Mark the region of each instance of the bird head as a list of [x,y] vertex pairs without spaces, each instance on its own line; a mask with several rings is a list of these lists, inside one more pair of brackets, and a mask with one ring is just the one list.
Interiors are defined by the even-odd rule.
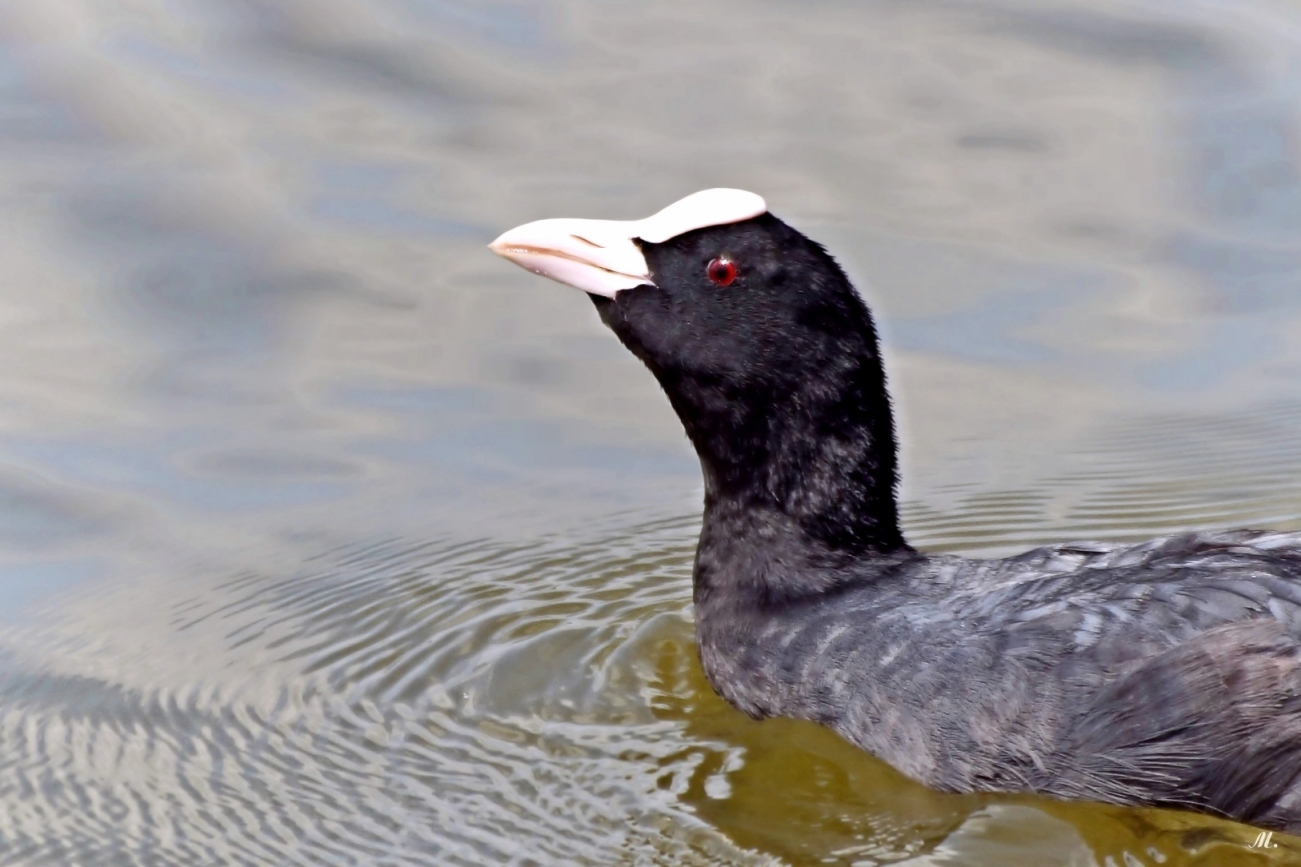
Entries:
[[892,421],[872,316],[842,270],[824,248],[768,212],[763,198],[741,190],[715,189],[695,193],[640,221],[550,219],[527,224],[506,232],[490,245],[493,251],[531,271],[588,292],[604,322],[659,380],[702,460],[708,503],[775,509],[796,518],[827,541],[871,548],[901,544],[894,507],[895,451]]

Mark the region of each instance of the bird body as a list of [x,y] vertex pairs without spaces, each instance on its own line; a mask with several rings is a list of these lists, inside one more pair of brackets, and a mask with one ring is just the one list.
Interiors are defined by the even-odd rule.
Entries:
[[831,591],[790,606],[747,606],[734,596],[697,604],[700,655],[711,682],[730,703],[755,717],[788,716],[820,722],[919,781],[948,792],[1031,791],[1067,798],[1196,809],[1280,829],[1301,828],[1301,535],[1234,531],[1173,536],[1138,546],[1062,545],[1034,550],[1004,561],[912,555],[871,559]]
[[[948,792],[1029,791],[1065,798],[1193,809],[1301,834],[1301,534],[1240,530],[1176,535],[1135,546],[1077,543],[1040,548],[1003,560],[930,555],[909,547],[898,524],[895,431],[875,327],[867,307],[827,251],[772,215],[754,194],[723,190],[699,193],[644,221],[544,221],[510,230],[492,248],[530,269],[588,291],[602,319],[659,380],[701,460],[706,499],[693,577],[698,648],[709,683],[731,704],[753,717],[791,716],[821,723],[920,782]],[[636,234],[654,226],[654,241]]]

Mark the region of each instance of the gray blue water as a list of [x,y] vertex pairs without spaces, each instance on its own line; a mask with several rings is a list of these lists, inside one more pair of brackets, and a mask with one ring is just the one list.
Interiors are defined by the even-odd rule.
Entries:
[[693,654],[689,579],[701,491],[696,462],[654,380],[602,328],[582,295],[508,266],[483,246],[504,228],[551,215],[635,219],[703,186],[749,188],[840,258],[879,314],[901,423],[906,533],[926,549],[994,555],[1062,539],[1135,540],[1182,528],[1301,525],[1301,4],[1269,0],[996,0],[903,2],[500,0],[7,0],[0,20],[0,865],[878,864],[1097,867],[1284,863],[1300,844],[1205,818],[1013,797],[955,797],[928,792],[812,725],[746,720],[710,693]]

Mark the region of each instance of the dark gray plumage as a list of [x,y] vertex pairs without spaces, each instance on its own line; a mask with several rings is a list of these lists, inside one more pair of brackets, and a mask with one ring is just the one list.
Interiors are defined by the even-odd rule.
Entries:
[[[838,266],[822,248],[768,213],[684,232],[659,244],[636,240],[650,283],[606,291],[607,271],[592,270],[579,277],[606,293],[592,297],[603,320],[660,381],[701,460],[706,502],[694,576],[698,647],[709,681],[733,705],[754,717],[785,716],[817,720],[921,782],[946,791],[1032,791],[1061,797],[1194,809],[1301,834],[1301,535],[1242,530],[1178,535],[1136,546],[1065,544],[998,561],[927,555],[910,548],[900,531],[895,498],[897,447],[873,318]],[[554,271],[537,264],[541,244],[519,246],[530,267],[553,276],[582,258],[584,248],[568,242]],[[601,248],[567,222],[568,237]]]
[[[1196,809],[1282,830],[1301,831],[1301,535],[1234,531],[1176,536],[1138,546],[1061,545],[994,562],[909,554],[854,568],[838,589],[777,610],[745,606],[726,593],[704,599],[697,612],[701,656],[711,681],[732,704],[754,716],[790,716],[820,721],[919,781],[947,791],[1033,791],[1069,798]],[[705,570],[730,568],[702,552]]]

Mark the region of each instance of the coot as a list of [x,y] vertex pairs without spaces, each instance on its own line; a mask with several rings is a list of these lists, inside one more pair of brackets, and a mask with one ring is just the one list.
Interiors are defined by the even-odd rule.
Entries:
[[895,495],[897,472],[894,426],[873,318],[841,269],[824,249],[771,214],[759,195],[720,188],[697,193],[642,221],[544,220],[510,230],[491,249],[532,271],[587,291],[604,322],[659,380],[700,458],[705,488],[703,523],[694,569],[695,634],[710,684],[731,704],[753,717],[788,716],[818,721],[917,780],[946,792],[1031,791],[1059,797],[1190,809],[1301,833],[1301,534],[1244,530],[1179,534],[1135,546],[1066,543],[999,560],[929,555],[910,548],[901,532]]

